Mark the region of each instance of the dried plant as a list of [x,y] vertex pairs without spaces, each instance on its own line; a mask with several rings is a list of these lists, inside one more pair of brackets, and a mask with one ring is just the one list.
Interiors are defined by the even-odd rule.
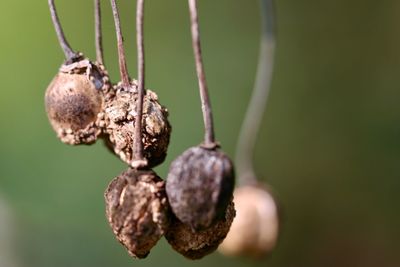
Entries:
[[[104,65],[100,0],[94,0],[96,61],[92,62],[80,53],[73,50],[67,41],[61,26],[53,0],[47,0],[58,39],[66,60],[47,89],[45,98],[46,110],[51,124],[62,142],[73,145],[93,143],[101,137],[109,149],[127,164],[128,168],[110,182],[105,192],[106,216],[114,234],[134,258],[145,258],[163,235],[175,250],[190,259],[199,259],[215,251],[227,235],[235,218],[235,205],[232,201],[235,177],[233,163],[221,149],[215,137],[213,119],[201,48],[197,0],[188,0],[190,17],[192,42],[205,130],[204,139],[200,145],[189,148],[172,162],[166,183],[151,168],[162,163],[167,154],[171,130],[167,109],[160,104],[156,93],[145,89],[144,14],[144,0],[137,0],[136,15],[136,33],[138,66],[137,80],[129,78],[119,13],[116,0],[110,0],[113,14],[117,39],[120,81],[112,85]],[[276,242],[265,241],[269,236],[265,233],[278,232],[279,222],[275,221],[276,231],[270,227],[264,231],[262,226],[253,228],[255,222],[260,224],[266,218],[257,213],[263,203],[269,202],[271,207],[276,207],[274,199],[257,183],[252,164],[252,155],[256,136],[267,96],[271,76],[274,41],[272,18],[267,15],[264,29],[256,89],[243,128],[238,147],[237,162],[239,166],[239,175],[242,186],[236,192],[237,197],[238,221],[243,220],[242,209],[246,210],[251,221],[246,221],[239,226],[233,223],[233,239],[229,237],[223,251],[235,254],[264,252],[268,242],[268,251]],[[241,233],[253,243],[233,248],[228,243],[241,244]],[[263,10],[271,10],[272,0],[263,0]],[[269,74],[263,79],[265,71]]]

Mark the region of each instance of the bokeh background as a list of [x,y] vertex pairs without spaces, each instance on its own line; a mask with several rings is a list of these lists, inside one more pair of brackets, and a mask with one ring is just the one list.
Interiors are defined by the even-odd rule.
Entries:
[[[269,259],[258,261],[226,258],[216,253],[198,262],[189,261],[174,252],[163,238],[145,261],[132,260],[114,238],[105,218],[103,192],[110,180],[125,168],[124,164],[105,149],[101,143],[91,146],[70,147],[59,142],[50,127],[44,109],[44,92],[63,60],[51,22],[46,1],[0,1],[0,266],[4,267],[207,266],[269,266],[273,267],[356,266],[399,266],[400,211],[400,0],[323,0],[277,0],[278,44],[272,89],[256,150],[255,163],[259,177],[274,187],[284,208],[285,220],[279,245]],[[258,1],[234,0],[200,0],[199,7],[205,65],[215,114],[216,134],[226,152],[233,157],[239,129],[250,96],[256,69],[259,35]],[[201,141],[203,130],[192,54],[186,1],[147,1],[145,29],[147,60],[147,85],[158,93],[162,103],[169,108],[173,132],[168,158],[156,171],[165,178],[170,162],[185,149]],[[92,0],[55,1],[67,36],[73,47],[94,58]],[[119,1],[131,76],[136,76],[136,57],[134,31],[135,1]],[[115,39],[109,1],[103,1],[106,63],[113,80],[119,80]]]

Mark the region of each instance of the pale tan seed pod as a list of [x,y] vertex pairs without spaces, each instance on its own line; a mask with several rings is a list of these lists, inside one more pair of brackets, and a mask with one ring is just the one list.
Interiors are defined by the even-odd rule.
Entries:
[[86,144],[90,144],[94,143],[101,132],[98,122],[98,116],[104,105],[103,95],[111,88],[108,75],[103,66],[92,62],[80,55],[74,62],[62,65],[58,73],[47,88],[45,96],[45,102],[46,110],[49,120],[59,139],[63,142],[71,145]]
[[168,228],[170,220],[170,213],[163,180],[150,170],[138,170],[130,168],[115,178],[109,185],[105,193],[106,209],[107,218],[112,229],[116,237],[126,248],[131,256],[138,258],[145,258],[149,253],[151,249],[158,241]]
[[183,223],[174,217],[168,230],[165,235],[166,238],[172,248],[187,258],[193,260],[200,259],[216,250],[221,242],[222,242],[228,233],[235,216],[235,207],[233,202],[231,201],[227,208],[224,217],[219,219],[214,225],[205,230],[195,231],[188,225]]
[[[104,110],[104,116],[105,134],[109,137],[106,141],[107,146],[111,148],[120,158],[130,166],[134,167],[133,151],[134,149],[134,131],[137,106],[136,105],[138,96],[137,89],[137,82],[133,80],[129,89],[123,88],[121,83],[115,86],[113,91],[114,95],[107,98]],[[157,94],[150,90],[146,90],[143,102],[142,134],[142,138],[144,149],[144,156],[148,161],[148,165],[150,168],[162,163],[166,156],[171,131],[171,127],[167,118],[169,113],[166,108],[160,105]]]
[[261,186],[240,186],[234,192],[234,201],[237,214],[230,231],[226,238],[219,248],[220,252],[228,256],[246,256],[256,258],[262,257],[267,255],[273,250],[276,245],[278,238],[280,224],[278,207],[274,198],[270,192]]

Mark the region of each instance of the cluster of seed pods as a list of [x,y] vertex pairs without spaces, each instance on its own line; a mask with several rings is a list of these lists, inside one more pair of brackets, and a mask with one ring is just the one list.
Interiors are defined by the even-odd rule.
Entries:
[[203,144],[190,148],[172,162],[166,183],[151,168],[162,163],[166,156],[171,131],[167,109],[160,104],[156,93],[145,89],[143,29],[144,0],[137,0],[136,24],[138,59],[138,80],[129,79],[126,63],[118,9],[115,0],[111,0],[117,38],[121,81],[115,84],[111,82],[103,62],[101,39],[100,6],[99,0],[95,0],[96,28],[96,45],[97,59],[94,63],[81,54],[72,50],[65,37],[59,22],[53,0],[48,1],[55,29],[66,58],[58,73],[47,89],[45,97],[46,110],[51,124],[62,142],[73,145],[92,144],[102,138],[109,149],[128,164],[128,168],[112,180],[105,192],[106,215],[115,236],[126,248],[131,255],[137,258],[144,258],[163,235],[174,249],[186,257],[192,259],[199,259],[216,250],[228,233],[235,215],[235,209],[232,201],[234,185],[234,170],[232,162],[220,149],[214,137],[213,121],[201,54],[196,0],[189,0],[193,45],[205,125],[205,136]]
[[[108,147],[125,162],[130,165],[134,164],[133,130],[136,118],[135,114],[137,109],[138,85],[136,80],[130,80],[129,87],[122,83],[113,85],[103,64],[102,54],[100,51],[96,62],[92,62],[81,53],[75,52],[71,49],[65,38],[59,23],[53,0],[49,0],[49,4],[58,35],[66,56],[66,60],[61,66],[58,73],[48,87],[46,91],[45,100],[46,109],[50,123],[62,142],[73,145],[86,144],[92,144],[100,138],[104,140]],[[150,165],[155,166],[163,162],[167,152],[171,128],[167,118],[168,110],[160,104],[157,95],[148,89],[143,100],[143,125],[144,153]]]

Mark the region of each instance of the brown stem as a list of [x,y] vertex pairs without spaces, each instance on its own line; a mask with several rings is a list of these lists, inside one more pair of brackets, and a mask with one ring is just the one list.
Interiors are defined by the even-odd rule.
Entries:
[[103,53],[102,36],[102,31],[101,12],[101,7],[100,0],[94,0],[95,12],[95,36],[96,54],[96,58],[97,62],[103,65],[104,63]]
[[237,145],[235,162],[240,184],[257,184],[257,179],[253,164],[254,152],[258,135],[266,105],[271,85],[276,41],[275,21],[274,0],[259,0],[260,4],[261,26],[261,33],[259,59],[257,73],[253,91],[241,129]]
[[189,0],[189,8],[191,21],[191,25],[192,43],[193,47],[199,86],[202,107],[203,117],[205,128],[204,146],[212,148],[216,146],[214,132],[213,119],[211,107],[205,75],[202,59],[199,28],[198,20],[197,5],[197,0]]
[[126,59],[125,54],[123,43],[123,37],[121,31],[120,21],[118,9],[115,0],[111,0],[111,4],[112,8],[116,31],[117,40],[118,46],[119,64],[121,80],[122,82],[122,86],[127,89],[130,87],[130,81],[126,63]]
[[134,140],[135,144],[135,160],[143,160],[143,154],[142,131],[143,100],[145,92],[145,69],[144,46],[144,36],[143,32],[144,12],[144,0],[137,0],[136,26],[137,42],[138,64],[138,93],[137,108],[135,122],[135,136]]
[[61,24],[58,17],[54,2],[54,0],[48,0],[48,3],[51,15],[52,20],[58,39],[60,45],[65,55],[67,61],[69,61],[78,55],[73,51],[66,38],[62,29]]

